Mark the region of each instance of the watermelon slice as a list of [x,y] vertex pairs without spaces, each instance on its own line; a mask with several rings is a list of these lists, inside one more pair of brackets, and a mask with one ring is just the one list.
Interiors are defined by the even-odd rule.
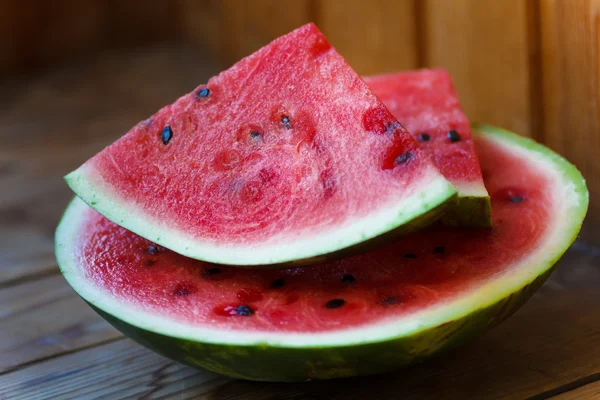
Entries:
[[365,254],[321,264],[317,267],[280,270],[250,270],[205,263],[175,254],[112,223],[77,199],[70,204],[56,232],[56,254],[62,273],[74,289],[114,326],[144,345],[178,361],[238,378],[279,381],[331,378],[380,372],[417,361],[466,341],[512,314],[541,284],[551,272],[553,266],[577,236],[588,205],[588,195],[584,180],[574,166],[541,145],[497,128],[477,126],[474,137],[494,207],[493,229],[432,227]]
[[317,262],[324,255],[337,252],[389,232],[390,235],[415,229],[436,219],[446,203],[455,202],[456,191],[439,172],[425,153],[312,23],[276,40],[144,121],[65,178],[81,199],[112,221],[146,238],[188,257],[224,264],[253,265]]
[[364,79],[374,92],[384,103],[392,113],[413,135],[432,157],[436,165],[443,174],[458,190],[459,200],[457,206],[443,217],[443,221],[453,225],[491,226],[491,210],[490,199],[484,185],[480,167],[471,136],[471,130],[468,119],[461,108],[460,103],[449,73],[442,69],[424,69],[415,71],[368,77]]

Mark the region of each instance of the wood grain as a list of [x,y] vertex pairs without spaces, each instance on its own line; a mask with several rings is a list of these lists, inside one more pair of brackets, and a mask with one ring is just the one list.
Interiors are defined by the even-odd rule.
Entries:
[[574,390],[552,397],[553,400],[583,400],[596,399],[600,398],[600,380],[592,383],[588,384]]
[[600,252],[577,243],[562,261],[558,270],[529,303],[507,321],[471,345],[421,365],[380,376],[298,384],[274,384],[238,381],[187,368],[152,353],[128,340],[122,340],[33,364],[0,376],[0,398],[55,398],[59,397],[86,398],[150,398],[198,398],[247,400],[292,398],[343,399],[364,399],[374,396],[378,399],[397,399],[400,392],[403,399],[441,398],[448,399],[520,399],[546,393],[543,398],[578,390],[594,383],[585,377],[600,375],[600,320],[595,307],[589,306],[600,302]]
[[467,114],[472,120],[495,124],[524,135],[531,135],[531,113],[529,101],[530,92],[527,11],[527,2],[520,0],[488,1],[474,0],[460,0],[451,2],[444,0],[427,0],[422,4],[425,22],[424,37],[424,62],[426,66],[443,66],[449,70],[457,87],[462,103]]
[[557,0],[542,0],[540,9],[541,23],[542,65],[544,120],[544,142],[576,164],[588,181],[590,192],[590,211],[583,236],[596,244],[600,244],[600,164],[597,153],[600,148],[600,80],[599,48],[600,22],[600,0],[579,0],[568,2]]
[[0,303],[2,307],[0,314],[0,324],[2,328],[0,339],[0,373],[37,360],[51,357],[122,336],[80,299],[60,274],[5,288],[0,293]]
[[364,2],[360,0],[328,0],[317,2],[316,10],[316,22],[337,49],[359,74],[366,75],[376,74],[414,68],[418,67],[416,6],[414,0],[374,0],[369,3],[369,7],[364,7]]
[[125,2],[112,0],[90,0],[74,1],[70,0],[36,1],[4,0],[0,3],[0,76],[15,71],[28,71],[34,68],[50,65],[62,65],[65,61],[87,54],[92,50],[96,51],[111,48],[129,48],[152,42],[170,40],[178,36],[179,17],[175,2],[164,0],[145,1],[141,0],[130,0]]
[[311,0],[299,0],[289,1],[284,4],[276,0],[226,0],[201,2],[186,0],[179,2],[183,22],[184,36],[188,37],[205,47],[210,49],[228,63],[232,63],[252,53],[276,38],[312,20]]
[[196,398],[231,380],[214,374],[197,371],[183,366],[149,351],[127,339],[123,339],[55,359],[44,361],[13,373],[0,376],[0,398],[12,399],[89,398],[123,399]]

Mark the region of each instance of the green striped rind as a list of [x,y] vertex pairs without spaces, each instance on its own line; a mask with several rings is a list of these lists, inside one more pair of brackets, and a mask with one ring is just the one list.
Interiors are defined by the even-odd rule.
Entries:
[[549,269],[542,275],[516,292],[486,308],[478,310],[466,316],[408,336],[392,338],[388,340],[357,345],[326,347],[313,346],[309,347],[290,347],[272,346],[268,344],[247,346],[205,343],[171,337],[142,329],[127,323],[93,306],[95,310],[116,328],[142,345],[162,355],[192,367],[204,369],[235,378],[262,381],[287,382],[348,377],[381,373],[422,361],[442,351],[457,347],[480,335],[490,327],[499,323],[515,312],[542,284],[553,269]]
[[444,304],[395,320],[378,322],[365,327],[335,331],[327,335],[266,332],[243,332],[239,334],[205,327],[191,327],[175,321],[165,320],[109,297],[80,275],[70,240],[76,240],[77,211],[62,219],[57,230],[56,245],[57,260],[66,279],[83,298],[115,327],[141,344],[182,363],[238,378],[268,381],[298,381],[314,379],[325,379],[379,373],[420,361],[440,352],[467,342],[512,314],[533,294],[550,274],[556,262],[576,238],[587,209],[588,195],[584,180],[576,168],[561,157],[541,145],[498,128],[484,125],[474,125],[475,138],[490,140],[534,161],[540,167],[556,175],[556,197],[563,205],[552,214],[554,227],[536,250],[526,255],[504,274]]

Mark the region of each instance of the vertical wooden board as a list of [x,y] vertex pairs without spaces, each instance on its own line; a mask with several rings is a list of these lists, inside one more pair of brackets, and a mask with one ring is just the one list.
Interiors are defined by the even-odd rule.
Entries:
[[368,75],[407,69],[416,68],[418,64],[416,2],[412,0],[373,0],[367,4],[361,0],[328,0],[317,2],[315,6],[315,17],[317,23],[333,44],[354,68],[359,74]]
[[306,23],[311,21],[311,0],[296,0],[283,3],[276,0],[212,0],[201,2],[190,0],[180,0],[180,12],[182,16],[184,36],[210,49],[225,61],[232,63],[252,53],[276,38]]
[[228,57],[222,32],[227,28],[224,25],[225,16],[221,1],[217,0],[206,0],[202,1],[192,0],[179,0],[178,7],[181,23],[181,33],[184,38],[197,44],[201,47],[209,50],[217,56],[223,59],[227,59]]
[[225,35],[231,56],[234,57],[234,61],[249,55],[274,39],[295,29],[306,23],[311,21],[311,2],[307,0],[298,0],[283,2],[276,0],[223,0],[221,3],[224,9],[225,20],[224,25],[226,30]]
[[179,22],[175,3],[168,0],[156,0],[152,1],[138,0],[121,1],[117,0],[89,0],[83,1],[63,0],[26,2],[18,0],[1,0],[0,5],[0,74],[15,72],[56,64],[62,64],[71,59],[109,48],[134,47],[148,42],[172,40],[178,35]]
[[544,141],[571,161],[581,170],[587,181],[590,192],[590,210],[583,235],[588,240],[600,245],[599,231],[600,217],[600,183],[597,178],[600,174],[600,165],[597,154],[600,148],[600,87],[600,65],[598,52],[600,29],[600,0],[576,0],[567,2],[560,0],[540,0],[541,32],[542,76],[544,120]]
[[528,2],[521,0],[488,1],[474,0],[425,0],[421,2],[423,23],[422,37],[423,49],[423,61],[426,66],[441,66],[447,68],[452,75],[466,113],[473,120],[499,125],[524,135],[531,135],[530,102],[528,26]]

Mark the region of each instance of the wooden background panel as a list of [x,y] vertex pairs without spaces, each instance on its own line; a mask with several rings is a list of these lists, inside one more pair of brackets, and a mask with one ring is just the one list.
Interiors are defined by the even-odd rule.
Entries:
[[443,66],[449,70],[457,87],[464,109],[471,119],[501,126],[524,135],[531,135],[531,115],[529,103],[530,87],[528,67],[527,2],[522,0],[484,1],[478,0],[424,0],[422,15],[424,21],[423,40],[424,66]]
[[47,65],[67,63],[75,57],[92,53],[102,49],[130,47],[152,42],[171,40],[180,36],[178,7],[176,3],[166,0],[147,1],[143,0],[49,0],[1,0],[0,5],[0,75],[15,71],[20,72]]
[[540,16],[542,68],[541,72],[543,88],[540,97],[543,102],[543,141],[548,145],[576,164],[586,178],[590,191],[590,210],[583,235],[587,240],[600,245],[600,158],[597,154],[600,150],[600,54],[598,50],[600,30],[600,0],[577,0],[568,2],[560,0],[540,0]]
[[359,74],[366,75],[416,68],[419,64],[417,28],[418,20],[416,16],[418,9],[415,0],[372,0],[366,4],[363,0],[327,0],[316,2],[315,21],[338,50]]
[[182,21],[183,37],[191,40],[212,51],[228,63],[232,63],[252,53],[272,40],[312,20],[312,2],[308,0],[296,0],[283,3],[279,1],[269,0],[209,0],[205,1],[187,0],[179,0],[177,4]]

